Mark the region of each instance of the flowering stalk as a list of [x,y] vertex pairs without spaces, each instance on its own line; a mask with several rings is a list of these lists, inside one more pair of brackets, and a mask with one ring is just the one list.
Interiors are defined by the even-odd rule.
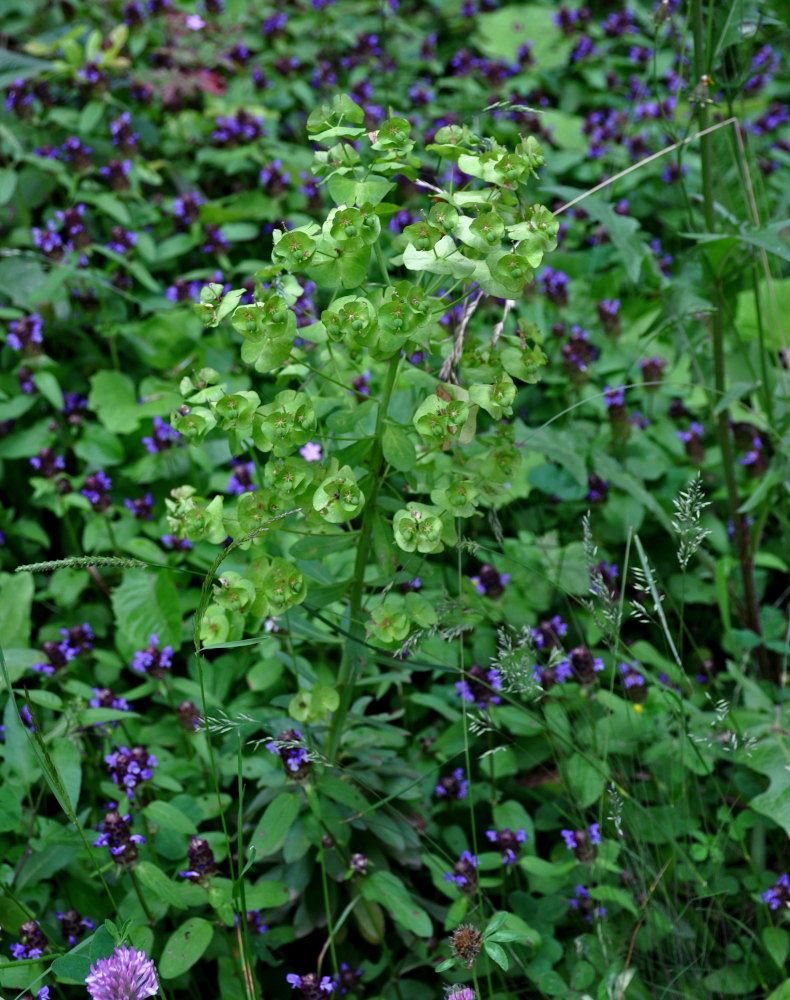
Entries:
[[[748,536],[738,511],[740,506],[736,480],[735,465],[729,431],[729,407],[714,409],[714,418],[721,455],[731,520],[734,524],[736,549],[740,568],[744,598],[744,624],[761,639],[762,635],[754,577],[754,567]],[[712,274],[711,290],[714,307],[711,320],[715,398],[717,403],[725,398],[726,376],[724,334],[724,312],[725,304],[723,286],[718,275]],[[713,186],[713,158],[711,134],[701,135],[701,157],[704,213],[706,229],[710,234],[715,231],[715,202]],[[695,73],[698,80],[708,79],[705,70],[705,42],[702,0],[692,0],[691,12],[694,43],[694,57]],[[765,646],[761,643],[756,649],[761,675],[767,677],[768,667]],[[702,100],[697,105],[700,128],[704,134],[708,124],[707,104]]]
[[365,590],[364,578],[373,536],[373,521],[376,511],[376,501],[381,480],[381,467],[383,456],[383,434],[384,422],[400,367],[400,357],[396,355],[389,359],[386,380],[377,415],[374,441],[368,466],[372,480],[369,498],[365,508],[357,547],[353,576],[354,581],[349,606],[349,639],[345,647],[345,653],[338,680],[340,695],[340,704],[332,719],[327,755],[330,762],[334,761],[342,736],[344,722],[350,706],[356,679],[363,670],[367,661],[367,653],[363,642],[365,629],[360,616]]

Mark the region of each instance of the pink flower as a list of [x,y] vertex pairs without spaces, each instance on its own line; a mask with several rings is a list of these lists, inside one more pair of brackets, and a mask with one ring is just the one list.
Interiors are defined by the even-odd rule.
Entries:
[[186,27],[193,31],[198,31],[205,27],[206,23],[199,14],[191,14],[186,19]]
[[311,441],[306,443],[303,447],[299,449],[299,453],[307,462],[320,461],[322,457],[322,450],[320,444]]

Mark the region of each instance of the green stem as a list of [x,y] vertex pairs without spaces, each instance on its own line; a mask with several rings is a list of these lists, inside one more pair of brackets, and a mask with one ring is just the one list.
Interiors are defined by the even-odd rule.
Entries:
[[149,924],[153,927],[156,924],[153,916],[147,905],[134,871],[130,869],[129,873],[138,899]]
[[[729,509],[734,528],[734,534],[744,596],[744,624],[758,636],[762,635],[755,585],[753,560],[748,537],[741,518],[734,459],[729,431],[729,408],[714,411],[715,426],[720,449]],[[708,263],[712,281],[712,299],[714,307],[711,320],[714,384],[714,399],[718,402],[723,399],[726,389],[726,377],[724,315],[725,301],[722,281]],[[701,157],[704,213],[706,230],[711,234],[715,231],[715,204],[713,178],[713,155],[711,134],[701,136]],[[705,73],[705,42],[702,0],[693,0],[692,7],[695,75],[698,83]],[[761,644],[756,649],[762,677],[767,677],[768,667],[765,647]],[[706,105],[702,101],[698,104],[699,124],[702,131],[708,127],[708,114]]]
[[327,753],[330,762],[336,758],[346,717],[349,711],[355,683],[367,663],[368,655],[364,645],[360,640],[364,638],[365,629],[360,617],[365,591],[365,572],[371,548],[373,529],[373,520],[376,514],[376,501],[381,482],[380,471],[383,454],[382,436],[385,419],[400,366],[400,358],[397,354],[389,359],[386,380],[378,410],[374,441],[368,465],[371,483],[370,493],[365,507],[356,554],[349,608],[349,636],[338,680],[340,703],[332,718]]
[[386,263],[379,240],[377,240],[374,245],[374,252],[385,284],[389,285],[391,284]]

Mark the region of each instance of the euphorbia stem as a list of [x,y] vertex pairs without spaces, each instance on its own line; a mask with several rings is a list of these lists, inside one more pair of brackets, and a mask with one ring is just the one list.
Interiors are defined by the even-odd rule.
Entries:
[[[732,521],[744,595],[745,625],[758,636],[762,636],[754,577],[754,566],[748,538],[739,509],[740,505],[735,472],[735,465],[729,431],[729,408],[725,407],[717,411],[716,406],[724,397],[726,389],[724,310],[725,306],[722,282],[711,266],[713,311],[711,325],[715,396],[714,417],[717,437],[720,448],[730,516]],[[716,222],[714,204],[712,137],[707,133],[701,137],[701,158],[704,212],[706,229],[710,233],[715,232]],[[700,84],[705,71],[705,45],[702,0],[692,0],[692,24],[694,40],[694,60],[696,83]],[[702,100],[698,106],[700,131],[704,131],[708,124],[707,106]],[[761,674],[767,676],[766,648],[761,644],[757,649]]]
[[382,438],[385,418],[400,366],[400,356],[396,355],[389,359],[386,380],[378,411],[374,440],[368,464],[370,476],[370,491],[366,501],[357,548],[349,606],[348,638],[338,681],[340,703],[332,718],[327,754],[330,761],[334,761],[339,747],[345,720],[349,710],[357,677],[365,667],[367,656],[363,642],[365,630],[361,617],[365,588],[365,572],[370,552],[377,497],[381,481],[381,466],[383,454]]

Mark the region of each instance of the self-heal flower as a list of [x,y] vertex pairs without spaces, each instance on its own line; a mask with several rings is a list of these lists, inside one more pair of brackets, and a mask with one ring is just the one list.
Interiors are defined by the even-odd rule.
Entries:
[[567,848],[573,851],[579,861],[587,861],[593,859],[597,854],[597,846],[600,842],[600,827],[599,823],[594,823],[586,830],[575,830],[564,829],[560,831]]
[[469,850],[465,850],[462,854],[460,859],[453,865],[452,871],[444,873],[443,877],[446,881],[454,883],[466,893],[472,894],[476,891],[477,879],[476,871],[477,863],[477,857],[471,854]]
[[583,885],[577,885],[574,889],[574,896],[568,900],[569,905],[574,909],[580,912],[588,923],[592,923],[593,917],[603,917],[606,913],[605,907],[596,907],[592,901],[588,890]]
[[487,839],[496,846],[502,855],[503,865],[507,866],[516,862],[522,844],[528,839],[525,831],[522,827],[514,832],[507,827],[499,833],[495,830],[487,830],[486,835]]
[[324,994],[328,994],[336,990],[337,984],[330,976],[319,977],[318,973],[310,973],[302,975],[291,973],[286,976],[286,980],[292,988],[301,990],[303,1000],[321,1000]]
[[482,709],[488,709],[492,704],[497,705],[501,703],[500,697],[495,693],[502,689],[502,677],[495,668],[491,668],[487,671],[474,664],[468,671],[466,679],[456,682],[456,688],[463,700],[475,703]]
[[154,962],[143,952],[130,947],[116,947],[111,957],[99,959],[91,968],[85,983],[92,1000],[143,1000],[158,993],[159,986]]
[[497,598],[504,592],[505,586],[510,582],[510,574],[506,573],[500,574],[492,565],[483,564],[477,576],[469,577],[479,595],[491,598]]
[[72,908],[65,912],[56,911],[56,916],[60,923],[62,936],[72,948],[81,937],[85,934],[86,930],[95,930],[95,925],[92,920],[86,917],[82,917],[76,909]]
[[6,342],[8,346],[18,351],[23,351],[27,354],[38,353],[39,348],[34,345],[40,345],[43,340],[43,320],[38,314],[34,313],[18,320],[12,321],[9,325],[9,331]]
[[453,771],[452,776],[445,776],[440,779],[434,790],[435,794],[441,798],[447,797],[461,800],[465,798],[468,792],[469,781],[464,778],[464,772],[463,768],[458,768]]
[[764,891],[761,895],[762,901],[768,903],[770,910],[776,910],[781,907],[785,908],[790,907],[790,877],[786,874],[782,874],[774,885]]
[[307,749],[301,743],[302,736],[300,730],[293,729],[280,731],[276,741],[272,740],[265,744],[267,750],[271,753],[280,756],[288,776],[296,780],[302,780],[308,776],[312,767]]
[[150,454],[156,454],[167,449],[171,448],[173,444],[181,442],[182,434],[159,417],[153,417],[153,436],[142,437],[142,442],[146,449]]
[[188,852],[188,859],[189,869],[179,872],[180,876],[189,879],[192,883],[207,885],[210,880],[210,876],[216,872],[217,868],[213,851],[206,840],[196,836],[192,836]]
[[153,770],[157,765],[157,760],[155,756],[148,753],[144,747],[138,746],[133,748],[119,747],[116,752],[105,756],[105,762],[108,766],[112,780],[118,785],[124,788],[127,798],[132,800],[135,788],[142,782],[150,779],[153,775]]
[[20,942],[13,943],[10,950],[15,959],[20,960],[39,958],[49,946],[46,937],[40,929],[38,921],[30,920],[23,923],[20,928]]
[[149,637],[149,645],[143,650],[135,652],[131,664],[132,669],[140,673],[145,673],[156,679],[162,679],[165,675],[164,671],[171,666],[173,651],[171,646],[167,645],[160,649],[157,634],[151,633]]
[[96,847],[109,847],[113,859],[116,864],[123,867],[131,867],[137,859],[138,855],[137,845],[145,842],[145,838],[138,834],[132,834],[130,829],[131,815],[127,813],[122,817],[118,811],[114,810],[107,813],[100,827],[101,834],[92,844]]

